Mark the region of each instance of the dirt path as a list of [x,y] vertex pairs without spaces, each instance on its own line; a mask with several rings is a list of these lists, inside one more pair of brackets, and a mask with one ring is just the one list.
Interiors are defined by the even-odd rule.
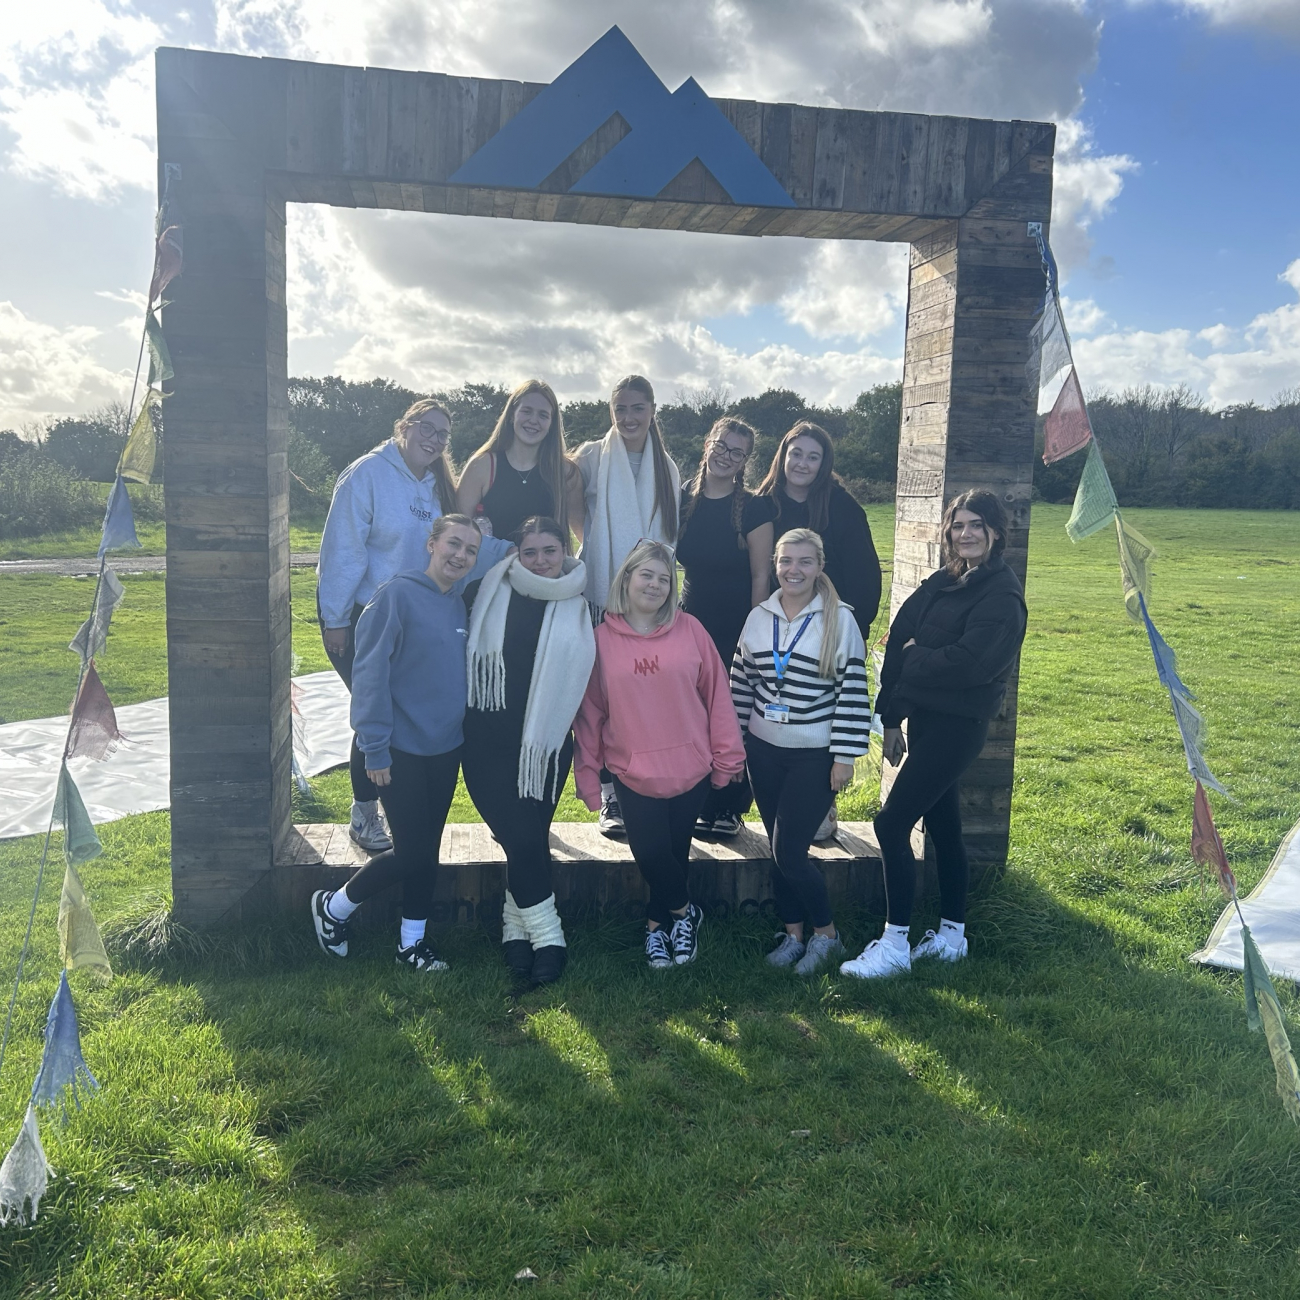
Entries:
[[[99,567],[98,557],[52,558],[0,561],[0,575],[26,575],[41,574],[61,576],[84,576],[97,574]],[[134,556],[118,554],[110,557],[110,565],[118,573],[145,572],[161,572],[166,570],[166,556]],[[315,567],[318,561],[318,552],[297,552],[291,554],[290,563],[293,568]]]

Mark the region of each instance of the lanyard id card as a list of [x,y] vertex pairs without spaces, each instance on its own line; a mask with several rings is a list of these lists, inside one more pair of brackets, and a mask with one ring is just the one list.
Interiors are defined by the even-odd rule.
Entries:
[[809,613],[804,619],[785,651],[780,651],[780,621],[774,614],[773,619],[773,657],[778,699],[764,707],[763,716],[765,721],[777,724],[789,723],[790,707],[779,700],[786,670],[795,647],[810,623],[813,616]]
[[789,707],[782,702],[768,703],[764,708],[763,715],[765,721],[778,724],[786,724],[789,720]]

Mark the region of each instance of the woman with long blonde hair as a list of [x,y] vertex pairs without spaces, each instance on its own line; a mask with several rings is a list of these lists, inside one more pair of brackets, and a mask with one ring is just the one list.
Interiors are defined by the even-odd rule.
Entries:
[[745,739],[750,781],[772,848],[776,902],[784,929],[767,962],[808,976],[845,950],[832,915],[824,876],[808,856],[813,839],[835,796],[852,778],[855,758],[869,749],[871,710],[864,663],[865,647],[857,624],[825,572],[825,554],[820,536],[807,528],[784,533],[775,544],[775,566],[779,590],[751,612],[744,626],[731,670],[732,695]]

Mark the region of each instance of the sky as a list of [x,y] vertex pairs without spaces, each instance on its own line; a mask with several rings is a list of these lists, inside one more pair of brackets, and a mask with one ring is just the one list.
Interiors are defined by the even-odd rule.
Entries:
[[[152,256],[154,193],[153,50],[164,45],[547,82],[617,22],[671,89],[693,75],[711,95],[1058,123],[1052,237],[1081,378],[1088,392],[1186,384],[1216,407],[1251,401],[1265,405],[1300,383],[1300,0],[531,0],[194,0],[61,0],[10,8],[0,33],[0,428],[28,429],[129,395]],[[663,400],[711,389],[741,396],[782,385],[818,403],[850,404],[863,389],[900,378],[907,249],[897,245],[634,231],[291,205],[289,221],[290,373],[390,378],[420,391],[543,376],[568,400],[606,396],[611,379],[633,370],[651,376]]]

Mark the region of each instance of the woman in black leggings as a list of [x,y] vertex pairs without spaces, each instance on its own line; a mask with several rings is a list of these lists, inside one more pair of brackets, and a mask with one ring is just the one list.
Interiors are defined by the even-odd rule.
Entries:
[[568,953],[551,883],[550,825],[573,759],[572,722],[585,692],[595,655],[594,635],[584,595],[586,573],[583,564],[567,554],[567,529],[551,517],[525,519],[515,536],[519,554],[499,564],[465,596],[472,609],[468,647],[469,682],[462,766],[469,794],[507,856],[508,885],[503,906],[503,951],[508,968],[520,985],[545,984],[560,978]]
[[[877,705],[884,729],[884,757],[895,767],[908,755],[874,824],[883,857],[887,898],[887,922],[882,935],[840,971],[861,978],[888,976],[910,969],[912,961],[927,957],[955,963],[968,954],[964,920],[970,868],[962,837],[958,780],[982,751],[990,722],[998,713],[1025,634],[1027,612],[1020,583],[1002,559],[1008,522],[996,495],[975,488],[950,502],[941,529],[944,568],[929,576],[904,603],[891,624]],[[927,932],[915,949],[908,946],[917,867],[910,846],[911,830],[922,817],[934,845],[941,897],[940,930]],[[906,742],[900,726],[904,718],[909,722]]]

